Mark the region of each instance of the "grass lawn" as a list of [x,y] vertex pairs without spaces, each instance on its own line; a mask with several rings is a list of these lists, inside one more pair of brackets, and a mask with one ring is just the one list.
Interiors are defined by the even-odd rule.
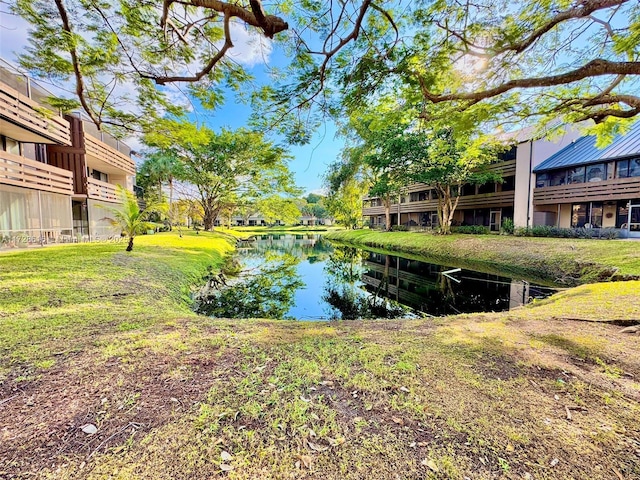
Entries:
[[[192,314],[187,303],[189,289],[210,266],[217,270],[232,247],[223,234],[188,233],[181,239],[172,233],[138,238],[132,255],[124,253],[124,244],[73,245],[0,254],[0,478],[191,479],[229,478],[242,479],[426,479],[619,479],[640,478],[640,353],[638,337],[619,333],[619,325],[590,322],[640,319],[640,281],[583,285],[528,307],[499,314],[479,314],[427,320],[320,323],[283,321],[210,319]],[[98,427],[95,434],[84,433],[81,428],[88,424]]]
[[494,235],[451,235],[445,236],[414,232],[386,232],[371,230],[345,230],[327,233],[327,238],[378,248],[395,250],[423,256],[451,264],[470,265],[482,268],[495,268],[504,273],[524,274],[533,278],[541,278],[569,285],[594,282],[611,278],[640,278],[640,242],[623,240],[597,240],[521,237]]

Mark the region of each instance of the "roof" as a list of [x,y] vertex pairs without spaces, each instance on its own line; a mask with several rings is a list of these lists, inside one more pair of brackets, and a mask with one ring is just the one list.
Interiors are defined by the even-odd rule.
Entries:
[[533,172],[541,172],[566,167],[582,165],[608,160],[627,157],[635,155],[640,155],[640,122],[636,122],[626,134],[616,136],[612,142],[606,147],[601,149],[596,146],[596,135],[584,136],[579,138],[538,165]]

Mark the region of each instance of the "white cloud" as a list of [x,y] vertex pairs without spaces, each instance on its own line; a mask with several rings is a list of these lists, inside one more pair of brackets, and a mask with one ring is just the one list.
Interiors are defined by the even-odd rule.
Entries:
[[251,67],[261,63],[267,64],[273,49],[271,41],[254,30],[249,30],[242,24],[235,22],[230,24],[231,36],[234,46],[228,53],[229,57],[244,66]]

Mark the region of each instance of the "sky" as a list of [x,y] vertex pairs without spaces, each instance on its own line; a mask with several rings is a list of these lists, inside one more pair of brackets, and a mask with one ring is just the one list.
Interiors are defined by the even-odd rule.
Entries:
[[[287,147],[294,159],[289,164],[297,185],[306,193],[321,193],[322,185],[322,177],[328,165],[338,158],[344,142],[335,136],[336,126],[331,122],[326,122],[314,135],[308,145]],[[236,27],[233,33],[235,47],[231,50],[234,60],[242,64],[256,77],[257,83],[267,80],[264,61],[270,66],[285,64],[286,60],[282,52],[273,47],[264,39],[257,41],[253,38],[241,27]],[[23,19],[0,11],[0,58],[16,65],[16,56],[26,46],[29,26]],[[215,130],[225,127],[236,129],[247,125],[247,121],[251,113],[250,107],[234,101],[233,97],[229,96],[226,103],[214,112],[201,110],[192,112],[192,118],[207,125]],[[139,147],[137,140],[131,139],[126,142],[135,149]],[[52,89],[48,84],[40,81],[42,86]]]

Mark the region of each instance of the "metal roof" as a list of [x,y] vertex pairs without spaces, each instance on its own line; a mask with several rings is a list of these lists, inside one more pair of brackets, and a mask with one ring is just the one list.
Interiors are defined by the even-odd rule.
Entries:
[[587,164],[591,163],[636,155],[640,155],[640,121],[633,124],[631,128],[626,134],[616,136],[612,142],[606,147],[601,149],[596,147],[596,136],[584,136],[577,139],[567,146],[544,161],[535,168],[533,172],[541,172],[560,168]]

